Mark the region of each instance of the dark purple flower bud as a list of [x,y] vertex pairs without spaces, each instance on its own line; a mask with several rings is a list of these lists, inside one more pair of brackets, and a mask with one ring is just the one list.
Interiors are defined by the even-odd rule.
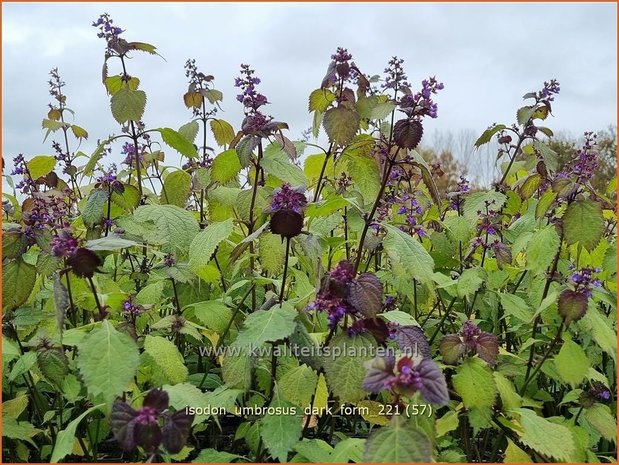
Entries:
[[51,243],[51,252],[53,256],[58,257],[69,257],[73,255],[77,250],[79,245],[78,239],[73,236],[70,229],[63,229],[58,232],[58,234],[52,238]]
[[72,269],[72,270],[77,276],[82,277],[92,278],[95,271],[98,271],[98,267],[102,265],[102,261],[96,253],[88,249],[80,247],[68,258],[67,263]]
[[330,273],[329,276],[332,280],[336,281],[339,284],[350,284],[353,280],[355,275],[354,272],[354,268],[352,264],[346,260],[341,260],[336,266]]

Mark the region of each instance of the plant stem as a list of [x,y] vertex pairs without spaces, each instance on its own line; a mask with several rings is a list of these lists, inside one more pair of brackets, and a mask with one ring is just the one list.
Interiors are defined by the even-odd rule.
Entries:
[[528,385],[535,377],[540,370],[543,364],[547,359],[557,344],[562,335],[562,332],[565,326],[565,320],[564,318],[558,330],[556,335],[551,342],[547,350],[533,372],[525,378],[525,382],[524,382],[519,394],[522,396],[526,390]]
[[321,168],[321,170],[318,181],[316,186],[316,190],[314,195],[313,202],[316,202],[318,199],[322,190],[323,183],[323,179],[327,164],[330,157],[333,146],[333,143],[331,143],[326,153],[325,154],[325,158]]
[[87,279],[89,283],[99,312],[99,316],[103,319],[105,315],[105,312],[103,307],[102,306],[98,296],[97,290],[93,281],[92,277],[88,277]]
[[505,171],[497,185],[497,187],[502,185],[507,177],[510,170],[517,156],[522,143],[525,139],[523,135],[519,135],[519,139],[515,149],[513,157],[511,158],[506,170]]
[[286,236],[286,243],[285,260],[283,274],[282,282],[280,292],[279,301],[281,307],[284,297],[286,280],[287,276],[289,259],[291,238]]

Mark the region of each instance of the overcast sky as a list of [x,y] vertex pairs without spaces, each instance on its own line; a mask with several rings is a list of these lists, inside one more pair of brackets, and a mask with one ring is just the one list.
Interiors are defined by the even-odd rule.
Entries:
[[501,4],[423,3],[206,3],[120,3],[2,3],[2,34],[3,154],[10,168],[12,157],[21,152],[28,156],[52,153],[49,139],[45,144],[40,124],[50,100],[47,84],[49,70],[57,66],[65,83],[69,107],[76,112],[75,123],[89,130],[90,138],[81,148],[90,154],[97,140],[119,130],[109,111],[109,99],[100,80],[105,45],[91,24],[103,11],[110,13],[118,26],[125,28],[124,39],[155,44],[166,60],[146,54],[134,54],[128,65],[128,73],[139,77],[149,98],[144,119],[148,127],[178,127],[191,119],[191,113],[184,106],[181,98],[187,87],[183,66],[188,57],[195,58],[199,69],[215,76],[215,86],[225,94],[221,116],[238,127],[242,114],[233,83],[241,63],[250,63],[262,80],[260,90],[272,102],[267,111],[278,120],[290,123],[290,138],[297,138],[312,124],[307,109],[307,96],[320,85],[331,55],[339,45],[348,48],[363,73],[380,74],[393,54],[404,59],[409,81],[416,83],[433,74],[446,86],[437,98],[439,118],[426,123],[426,131],[471,129],[480,134],[491,122],[513,122],[524,93],[541,89],[544,79],[557,78],[561,84],[561,93],[556,99],[549,127],[577,135],[616,124],[616,33],[616,3],[505,3]]

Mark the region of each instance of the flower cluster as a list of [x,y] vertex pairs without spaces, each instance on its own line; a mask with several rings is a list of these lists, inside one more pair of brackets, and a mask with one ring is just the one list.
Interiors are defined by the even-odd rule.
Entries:
[[26,226],[26,233],[32,232],[48,228],[64,228],[69,226],[70,208],[63,195],[51,195],[39,193],[35,193],[31,200],[27,208],[22,208],[23,220]]
[[303,225],[303,213],[307,205],[307,200],[302,188],[293,189],[288,183],[284,183],[281,187],[275,190],[272,195],[270,208],[271,216],[270,225],[271,231],[284,237],[293,237],[301,233]]
[[460,176],[458,181],[457,186],[455,191],[448,194],[448,198],[450,198],[450,204],[449,208],[452,210],[459,211],[463,203],[462,195],[470,191],[470,185],[468,180],[465,176]]
[[[63,94],[61,89],[65,86],[65,82],[61,79],[58,72],[58,68],[53,68],[50,72],[51,79],[47,82],[50,88],[49,92],[52,97],[59,102],[61,109],[64,105],[67,97]],[[50,109],[55,109],[50,103]]]
[[97,37],[101,38],[105,38],[108,42],[119,38],[120,34],[124,32],[121,28],[113,25],[113,20],[108,13],[103,13],[97,20],[92,23],[92,26],[98,28],[99,30]]
[[[356,309],[346,298],[348,295],[348,286],[354,281],[354,269],[351,263],[343,259],[329,274],[327,284],[319,293],[313,303],[308,306],[308,311],[322,311],[328,313],[328,326],[333,330],[346,314],[353,315],[357,313]],[[355,329],[362,329],[358,327]]]
[[242,93],[237,95],[237,100],[242,103],[245,108],[245,115],[256,115],[260,114],[257,108],[269,103],[266,97],[262,94],[256,91],[255,86],[259,84],[262,81],[254,75],[255,70],[251,69],[249,65],[241,64],[241,76],[235,79],[235,87],[239,87]]
[[432,100],[432,95],[437,94],[438,91],[444,89],[444,84],[437,81],[436,77],[430,77],[422,81],[422,89],[415,94],[409,93],[403,96],[400,100],[400,108],[410,116],[415,116],[419,118],[426,116],[433,118],[437,118],[438,105]]
[[[585,297],[590,298],[592,294],[592,289],[597,288],[602,286],[601,281],[593,276],[594,273],[601,273],[601,268],[594,268],[586,267],[579,270],[575,270],[570,278],[571,282],[575,285],[575,292],[585,296]],[[574,270],[575,269],[574,265],[570,265],[570,269]]]
[[479,210],[477,212],[479,219],[476,230],[477,234],[471,241],[471,247],[473,248],[482,247],[486,249],[490,249],[495,239],[490,240],[492,236],[497,236],[500,228],[500,224],[497,219],[498,217],[498,212],[490,207],[496,202],[494,201],[485,201],[485,211]]
[[51,252],[54,257],[65,257],[67,258],[73,256],[76,252],[79,246],[79,242],[77,238],[73,236],[72,231],[68,228],[63,228],[51,239]]
[[597,140],[597,135],[592,132],[585,132],[584,135],[585,140],[582,148],[577,150],[576,155],[569,168],[571,172],[577,176],[579,182],[585,182],[591,179],[599,165],[598,158],[598,154],[596,150]]
[[32,178],[29,171],[23,154],[19,154],[13,158],[13,163],[14,167],[10,174],[16,176],[22,176],[22,180],[15,185],[16,189],[21,191],[24,194],[30,194],[34,192],[38,191],[36,184]]
[[385,81],[382,86],[384,89],[403,90],[410,87],[410,85],[407,80],[408,79],[403,68],[404,60],[394,56],[388,63],[388,67],[384,71],[386,75]]
[[490,365],[495,365],[498,354],[498,341],[495,335],[482,331],[474,322],[467,320],[458,334],[450,334],[445,336],[441,341],[439,348],[443,358],[443,362],[447,364],[454,364],[462,357],[476,354]]
[[134,296],[130,295],[123,303],[122,307],[124,315],[133,319],[138,316],[144,312],[144,306],[134,303]]
[[402,230],[408,232],[412,235],[417,235],[420,239],[428,234],[419,222],[417,217],[423,214],[424,210],[417,200],[415,196],[405,191],[400,197],[400,205],[397,212],[401,215],[405,215],[406,219],[405,218],[406,225],[399,228]]
[[188,415],[183,409],[172,413],[168,410],[169,404],[169,395],[161,389],[152,389],[145,397],[142,407],[136,410],[125,402],[119,399],[114,402],[110,419],[112,432],[123,450],[130,451],[139,446],[143,448],[147,454],[158,455],[162,444],[169,453],[174,454],[180,452],[186,442],[190,432],[193,419],[193,415]]
[[554,100],[554,96],[560,92],[560,86],[559,82],[555,79],[550,79],[552,80],[544,82],[544,86],[541,90],[536,93],[536,100],[539,101],[550,102]]
[[385,357],[377,357],[365,364],[367,371],[362,385],[367,391],[376,393],[385,390],[391,390],[398,395],[411,396],[416,392],[420,392],[425,401],[436,404],[446,404],[449,399],[446,382],[444,376],[434,361],[427,357],[402,355],[396,357],[392,355]]
[[[131,166],[135,166],[135,144],[127,142],[121,147],[121,154],[125,156],[125,158],[122,163]],[[146,150],[146,145],[138,146],[138,159],[141,164],[144,160],[144,153]]]

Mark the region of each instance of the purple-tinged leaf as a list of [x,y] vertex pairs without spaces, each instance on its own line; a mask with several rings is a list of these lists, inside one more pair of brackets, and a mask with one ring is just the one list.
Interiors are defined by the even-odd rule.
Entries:
[[144,448],[147,452],[152,453],[158,448],[162,441],[162,433],[161,429],[157,423],[142,424],[136,422],[134,432],[134,436],[136,444]]
[[78,248],[76,252],[72,256],[68,258],[67,262],[77,276],[81,277],[92,278],[98,267],[102,265],[102,262],[96,253],[85,248]]
[[450,334],[443,337],[439,346],[439,349],[442,355],[443,363],[452,365],[456,363],[464,354],[466,348],[464,343],[459,336],[454,334]]
[[356,278],[350,285],[348,298],[351,304],[361,313],[368,318],[374,318],[382,308],[383,298],[383,286],[379,279],[372,273],[363,273]]
[[399,121],[394,125],[393,136],[396,145],[401,148],[411,149],[415,149],[421,140],[423,133],[423,126],[419,121],[407,119],[404,119]]
[[486,361],[489,365],[493,366],[495,365],[499,350],[497,337],[490,333],[486,332],[482,332],[477,338],[476,343],[476,347],[477,353],[482,360]]
[[444,375],[434,361],[430,359],[423,359],[416,368],[416,370],[421,377],[422,387],[419,388],[419,391],[427,402],[438,404],[445,404],[450,400]]
[[393,373],[395,365],[395,359],[392,355],[387,357],[377,357],[369,361],[364,364],[367,370],[363,383],[363,388],[370,392],[379,392],[388,388],[389,381],[397,379],[396,378]]
[[585,314],[587,310],[588,299],[586,295],[583,294],[570,289],[566,289],[560,294],[558,302],[558,313],[564,318],[567,323],[580,320]]
[[283,237],[293,237],[298,235],[301,233],[303,226],[303,216],[300,214],[292,210],[278,210],[271,215],[270,228],[272,233],[281,235]]
[[169,405],[169,397],[167,392],[160,389],[152,389],[146,396],[143,403],[143,406],[152,408],[160,412],[164,411]]
[[395,338],[398,346],[403,352],[411,352],[413,355],[420,354],[425,358],[430,358],[430,347],[422,329],[416,326],[408,325],[410,326],[400,326],[396,328]]
[[135,418],[138,414],[136,410],[135,410],[126,403],[120,400],[116,400],[113,405],[111,413],[110,422],[112,433],[122,449],[126,451],[132,450],[135,446],[134,436]]
[[193,415],[187,415],[184,411],[180,410],[167,416],[162,430],[163,436],[163,444],[168,451],[172,454],[180,452],[186,442],[190,432],[193,419]]
[[382,319],[372,318],[362,320],[365,328],[376,340],[379,343],[384,343],[389,336],[389,329],[386,323]]

